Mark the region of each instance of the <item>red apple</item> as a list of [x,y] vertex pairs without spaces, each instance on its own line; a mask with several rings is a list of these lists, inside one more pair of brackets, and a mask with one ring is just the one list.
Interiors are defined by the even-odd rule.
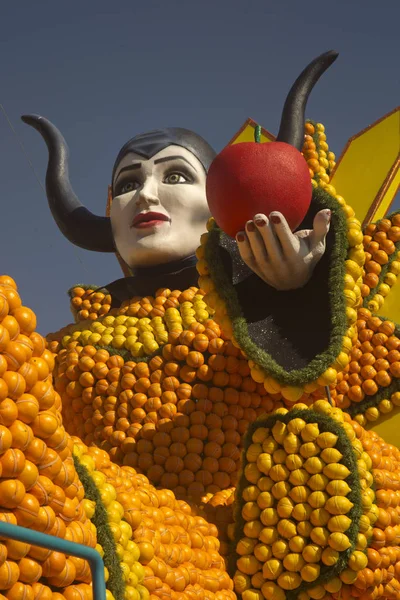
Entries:
[[302,154],[293,146],[284,142],[272,142],[266,143],[244,142],[228,146],[215,158],[210,167],[207,178],[206,191],[209,208],[219,227],[231,237],[244,230],[246,221],[253,219],[258,212],[268,216],[272,211],[279,211],[284,215],[292,231],[298,227],[304,218],[309,208],[312,195],[312,186],[308,166]]

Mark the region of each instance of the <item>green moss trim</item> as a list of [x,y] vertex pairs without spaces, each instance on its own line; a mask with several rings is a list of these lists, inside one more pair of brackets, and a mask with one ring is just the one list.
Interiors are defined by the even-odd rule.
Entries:
[[330,295],[327,300],[332,318],[332,325],[329,348],[315,357],[305,368],[288,372],[272,358],[273,357],[256,345],[249,336],[247,322],[243,316],[236,292],[224,269],[220,254],[220,239],[223,232],[215,225],[209,233],[205,249],[205,255],[211,277],[218,294],[225,301],[228,315],[231,321],[235,338],[248,358],[252,360],[280,383],[284,385],[302,386],[317,379],[329,367],[333,364],[342,349],[343,338],[348,327],[344,291],[345,262],[347,258],[348,246],[346,217],[340,206],[332,196],[318,188],[313,191],[313,201],[318,205],[319,209],[330,209],[332,213],[332,228],[334,238],[331,252],[329,282]]
[[78,457],[74,455],[73,458],[76,470],[85,490],[85,497],[94,502],[96,506],[94,515],[92,520],[96,527],[98,541],[104,551],[103,561],[109,572],[109,578],[107,583],[107,587],[111,592],[116,600],[124,600],[125,585],[122,571],[119,559],[117,555],[115,541],[109,525],[107,511],[103,503],[98,489],[95,484],[86,467],[80,463]]
[[247,463],[246,454],[248,448],[252,442],[252,436],[259,427],[264,427],[271,429],[278,420],[286,424],[293,419],[300,418],[307,423],[318,423],[321,432],[331,432],[338,436],[336,447],[343,455],[341,462],[349,469],[350,474],[345,480],[352,490],[347,497],[354,505],[347,515],[352,521],[350,527],[346,532],[351,544],[349,549],[339,553],[338,562],[332,567],[322,565],[319,578],[311,583],[303,582],[296,590],[286,592],[286,600],[295,600],[301,592],[327,582],[338,575],[347,567],[349,559],[356,546],[359,529],[359,521],[362,514],[361,488],[356,456],[345,431],[341,425],[328,416],[320,414],[311,410],[293,410],[284,415],[278,414],[260,418],[249,426],[245,438],[242,459],[242,471],[236,491],[236,506],[234,540],[234,546],[231,551],[228,566],[229,572],[232,578],[236,570],[236,562],[239,556],[236,552],[236,545],[243,536],[243,530],[245,522],[241,514],[243,503],[242,498],[244,488],[250,485],[244,474],[244,469]]

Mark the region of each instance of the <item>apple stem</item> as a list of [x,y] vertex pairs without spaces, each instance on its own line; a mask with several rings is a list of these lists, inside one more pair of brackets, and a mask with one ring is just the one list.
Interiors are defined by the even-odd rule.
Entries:
[[260,143],[261,139],[261,126],[257,125],[256,124],[254,135],[254,139],[256,143]]

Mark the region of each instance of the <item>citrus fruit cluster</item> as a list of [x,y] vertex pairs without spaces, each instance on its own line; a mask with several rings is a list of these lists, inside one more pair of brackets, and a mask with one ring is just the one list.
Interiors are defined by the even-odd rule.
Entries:
[[[368,562],[367,566],[357,573],[357,577],[352,586],[343,586],[341,592],[344,599],[356,597],[367,597],[373,600],[380,597],[398,599],[400,591],[400,550],[398,542],[400,531],[400,451],[395,447],[384,442],[375,432],[366,430],[357,423],[352,421],[352,426],[363,449],[368,455],[372,465],[373,483],[375,491],[375,502],[377,509],[372,506],[368,515],[369,523],[363,516],[360,521],[360,532],[367,537],[369,546],[365,551]],[[363,506],[366,507],[366,500],[363,496]],[[368,461],[364,459],[368,467]]]
[[[364,406],[363,401],[374,397],[380,389],[389,387],[393,380],[400,377],[400,340],[397,334],[395,324],[389,320],[384,320],[371,314],[367,308],[358,308],[357,336],[350,354],[350,362],[338,376],[336,388],[332,391],[332,395],[338,407],[346,409],[355,404],[360,404],[355,413],[359,412],[356,418],[363,426],[368,421],[376,421],[380,414],[388,414],[393,408],[393,404],[387,399],[381,400],[375,405]],[[395,405],[397,400],[395,395]]]
[[329,183],[329,175],[335,166],[335,154],[329,151],[329,147],[326,139],[325,128],[322,123],[315,123],[311,121],[307,121],[305,125],[305,133],[302,153],[309,167],[310,175],[315,186],[319,180]]
[[232,582],[225,569],[224,561],[220,554],[216,527],[199,516],[193,516],[190,506],[183,501],[177,500],[171,490],[156,490],[145,476],[139,474],[131,467],[120,467],[111,462],[109,455],[105,451],[94,447],[88,448],[78,440],[74,438],[77,455],[100,490],[102,500],[106,507],[125,586],[125,600],[165,599],[178,600],[235,600]]
[[[90,520],[90,508],[84,498],[84,490],[75,469],[72,455],[73,445],[62,424],[60,395],[52,388],[51,373],[54,366],[54,359],[43,338],[36,331],[36,317],[29,308],[22,306],[15,282],[10,277],[2,276],[0,282],[0,520],[87,545],[102,551],[98,544],[96,527]],[[16,541],[2,540],[0,544],[0,589],[9,600],[20,598],[28,600],[39,598],[57,600],[64,598],[70,600],[91,599],[91,572],[86,561]]]
[[362,429],[339,409],[333,407],[321,399],[309,408],[301,404],[289,411],[281,408],[250,427],[245,448],[242,478],[236,493],[241,513],[236,526],[236,572],[234,578],[236,592],[242,594],[242,600],[283,599],[290,597],[321,599],[339,592],[344,584],[349,585],[356,581],[358,572],[367,567],[367,557],[364,552],[367,546],[367,537],[373,536],[372,524],[377,520],[378,508],[374,503],[372,461],[355,434]]
[[258,384],[252,379],[249,366],[239,349],[221,337],[219,326],[209,319],[204,325],[197,322],[181,332],[172,342],[164,345],[161,354],[154,356],[148,362],[123,359],[120,355],[112,355],[104,348],[97,349],[90,345],[81,346],[77,341],[68,343],[68,348],[59,349],[55,373],[55,386],[62,399],[65,428],[89,445],[94,443],[107,451],[115,462],[132,466],[148,476],[153,484],[172,489],[180,497],[200,499],[204,493],[214,493],[234,485],[240,461],[241,438],[250,423],[261,414],[271,411],[277,400],[269,396],[262,384]]
[[363,241],[366,255],[365,270],[365,274],[363,279],[362,294],[366,299],[368,307],[372,312],[376,312],[383,304],[385,298],[396,281],[400,271],[400,255],[399,251],[400,233],[400,214],[394,214],[375,223],[367,225]]
[[[125,357],[129,354],[134,357],[148,356],[155,352],[172,337],[173,339],[192,324],[205,324],[206,330],[209,318],[209,312],[203,300],[203,293],[194,287],[183,292],[161,289],[157,291],[155,297],[134,298],[129,301],[123,303],[119,309],[112,309],[109,314],[101,318],[96,318],[95,313],[91,313],[92,320],[83,322],[63,329],[62,343],[65,348],[70,341],[77,341],[82,345],[91,344],[125,351]],[[59,333],[56,338],[60,337]]]
[[93,285],[92,287],[84,286],[76,286],[68,291],[71,299],[70,306],[72,313],[76,321],[95,320],[109,312],[111,308],[111,297],[105,290],[97,289]]

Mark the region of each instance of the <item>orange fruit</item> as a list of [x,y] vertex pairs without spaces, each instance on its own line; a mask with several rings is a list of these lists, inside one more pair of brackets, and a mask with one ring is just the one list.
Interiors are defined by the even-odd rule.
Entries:
[[15,511],[15,515],[17,519],[18,525],[25,527],[30,527],[34,522],[37,518],[39,511],[40,506],[38,500],[31,494],[27,493],[18,506]]
[[6,508],[15,509],[21,502],[25,495],[25,488],[23,484],[17,479],[11,479],[9,480],[0,480],[0,491],[1,505]]
[[38,374],[38,379],[41,381],[45,380],[48,376],[50,372],[49,366],[47,362],[43,358],[34,356],[28,361],[35,366],[37,370]]
[[11,277],[7,275],[1,275],[0,278],[0,291],[5,286],[11,287],[15,290],[17,290],[17,285],[14,279]]
[[[13,439],[13,447],[20,450],[25,451],[33,439],[33,434],[31,429],[28,425],[17,419],[10,425],[9,429]],[[3,475],[4,477],[4,470]]]
[[26,383],[24,379],[20,373],[13,371],[7,370],[3,375],[3,381],[7,384],[8,388],[8,394],[11,399],[14,400],[18,399],[26,390]]
[[25,465],[25,457],[22,451],[18,449],[10,448],[5,453],[0,456],[0,463],[2,467],[2,478],[11,477],[16,477],[22,472]]
[[21,330],[28,335],[35,331],[36,327],[36,316],[30,308],[22,306],[12,309],[12,315],[17,321],[19,325]]
[[46,439],[55,433],[58,427],[58,421],[56,416],[52,412],[48,411],[41,411],[31,424],[33,432],[36,436]]
[[38,480],[39,474],[38,470],[34,463],[26,459],[24,468],[20,474],[18,478],[23,484],[27,492],[36,484]]
[[20,328],[18,323],[16,319],[11,315],[7,315],[2,321],[1,326],[7,330],[10,338],[10,340],[15,340],[18,336],[20,333]]
[[31,394],[26,393],[21,395],[19,399],[15,402],[18,410],[18,419],[26,423],[32,423],[38,415],[40,407],[37,399]]
[[2,454],[11,447],[12,441],[12,436],[8,428],[2,425],[0,425],[0,454]]

